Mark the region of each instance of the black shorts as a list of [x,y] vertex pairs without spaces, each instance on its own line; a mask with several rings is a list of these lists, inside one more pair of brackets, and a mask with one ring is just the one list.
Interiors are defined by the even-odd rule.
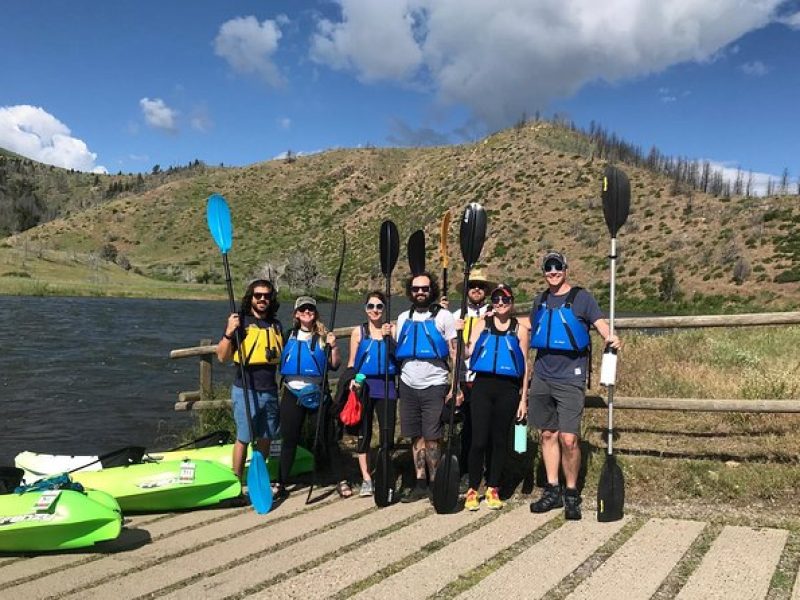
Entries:
[[449,388],[447,384],[431,386],[423,389],[416,389],[406,385],[401,379],[399,391],[399,411],[402,436],[414,439],[421,437],[427,440],[437,440],[442,438],[442,424],[441,420],[444,398]]
[[578,383],[554,381],[545,381],[534,376],[529,392],[529,421],[539,430],[551,430],[580,435],[581,422],[585,401],[585,389],[583,385]]

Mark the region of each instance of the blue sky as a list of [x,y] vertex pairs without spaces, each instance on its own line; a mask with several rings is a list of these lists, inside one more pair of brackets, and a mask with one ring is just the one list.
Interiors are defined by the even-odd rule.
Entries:
[[787,167],[794,181],[800,174],[800,120],[796,111],[800,91],[800,3],[796,0],[607,0],[437,0],[225,1],[77,0],[73,2],[4,0],[0,27],[0,145],[42,161],[83,170],[137,172],[186,163],[197,158],[210,164],[243,165],[273,158],[286,151],[313,152],[338,147],[410,145],[469,141],[513,123],[523,114],[564,112],[583,127],[593,120],[646,149],[653,145],[668,153],[777,176]]

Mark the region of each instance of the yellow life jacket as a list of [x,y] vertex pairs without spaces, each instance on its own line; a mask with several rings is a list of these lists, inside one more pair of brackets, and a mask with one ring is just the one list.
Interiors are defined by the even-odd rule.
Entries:
[[[279,330],[273,325],[263,327],[251,322],[245,329],[245,337],[242,343],[242,351],[244,355],[246,365],[278,365],[283,347],[283,337]],[[234,362],[239,363],[239,351],[234,353]]]
[[464,320],[463,339],[465,344],[469,343],[476,322],[482,319],[483,317],[476,315],[469,315]]

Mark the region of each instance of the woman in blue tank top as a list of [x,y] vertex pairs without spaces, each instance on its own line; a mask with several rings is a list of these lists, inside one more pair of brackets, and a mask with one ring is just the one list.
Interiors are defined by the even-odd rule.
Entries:
[[[358,426],[358,460],[363,480],[359,495],[363,497],[371,496],[373,492],[373,485],[368,464],[368,454],[371,443],[374,411],[377,411],[381,432],[384,431],[384,401],[386,347],[385,336],[389,336],[389,358],[388,423],[385,428],[388,436],[388,447],[391,448],[394,437],[397,405],[396,374],[394,328],[391,324],[384,324],[385,296],[381,291],[373,291],[368,294],[365,301],[366,322],[352,330],[350,341],[348,367],[353,369],[356,374],[361,373],[367,376],[364,383],[368,388],[369,403],[364,409],[361,422]],[[357,384],[351,381],[351,390]]]

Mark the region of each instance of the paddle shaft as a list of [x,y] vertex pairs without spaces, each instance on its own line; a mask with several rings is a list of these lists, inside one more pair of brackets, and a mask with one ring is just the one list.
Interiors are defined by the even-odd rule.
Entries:
[[[317,414],[314,443],[312,451],[316,451],[318,446],[328,385],[329,367],[331,358],[332,347],[326,345],[325,352],[326,358],[322,376],[320,404],[317,410]],[[334,295],[329,328],[329,331],[333,331],[335,327],[336,316],[338,304],[340,285],[346,247],[344,233],[339,266],[335,280],[334,291]],[[314,486],[316,475],[316,457],[312,469],[312,478],[305,504],[309,503]]]
[[[615,313],[616,277],[615,278],[616,264],[616,237],[611,237],[609,260],[610,258],[610,296],[609,319],[609,335],[614,336]],[[609,456],[613,455],[613,400],[615,384],[607,385],[608,403],[608,436],[607,453]]]
[[[253,419],[250,401],[249,386],[246,378],[247,372],[245,365],[245,356],[242,347],[241,332],[242,322],[240,326],[235,329],[234,336],[237,347],[239,369],[242,382],[243,393],[249,432],[253,449],[257,447],[252,419]],[[231,274],[227,252],[223,252],[222,254],[225,279],[231,313],[236,312],[236,308],[233,290]]]

